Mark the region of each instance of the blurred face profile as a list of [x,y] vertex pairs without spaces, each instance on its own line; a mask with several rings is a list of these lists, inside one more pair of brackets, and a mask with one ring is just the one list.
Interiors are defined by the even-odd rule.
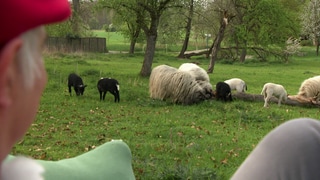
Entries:
[[12,124],[11,129],[13,140],[16,141],[23,137],[23,136],[35,118],[39,105],[42,93],[45,87],[47,80],[47,76],[44,65],[42,54],[42,52],[46,38],[45,28],[39,27],[29,31],[22,35],[23,43],[21,48],[15,61],[15,67],[14,76],[11,89],[13,106],[12,111],[13,116],[11,120]]

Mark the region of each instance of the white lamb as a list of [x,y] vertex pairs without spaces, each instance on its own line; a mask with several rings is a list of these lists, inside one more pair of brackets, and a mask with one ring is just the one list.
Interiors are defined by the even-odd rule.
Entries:
[[243,79],[235,78],[233,78],[231,79],[223,81],[226,83],[230,86],[231,91],[234,90],[235,90],[239,93],[241,92],[245,92],[247,90],[247,86],[245,82],[246,81],[241,80]]
[[264,96],[264,102],[265,100],[264,107],[268,107],[268,103],[271,97],[274,96],[278,98],[278,105],[280,106],[282,101],[284,103],[287,99],[287,93],[285,89],[282,85],[273,83],[266,83],[263,87],[261,94]]

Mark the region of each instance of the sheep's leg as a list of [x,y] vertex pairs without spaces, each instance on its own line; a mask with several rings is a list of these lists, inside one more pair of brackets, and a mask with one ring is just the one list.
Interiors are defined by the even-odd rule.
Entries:
[[117,101],[120,102],[120,95],[118,90],[116,93],[117,97]]
[[105,92],[107,91],[103,92],[103,100],[105,100],[105,97],[107,92]]
[[242,88],[237,86],[236,89],[237,92],[239,93],[244,92],[243,86]]
[[71,97],[71,86],[68,86],[70,95]]
[[228,95],[228,99],[231,101],[233,101],[231,91]]
[[278,102],[278,106],[281,106],[281,99],[279,98]]
[[100,102],[102,99],[102,91],[99,91],[100,97]]
[[282,94],[281,96],[279,96],[278,102],[278,106],[281,106],[281,102],[283,98]]
[[114,92],[110,92],[114,95],[114,102],[119,102],[120,98],[119,97],[119,93],[116,89]]
[[264,107],[268,107],[269,106],[268,103],[271,97],[269,94],[268,94],[266,98],[265,99]]
[[117,100],[116,92],[110,92],[114,97],[114,102],[118,101]]

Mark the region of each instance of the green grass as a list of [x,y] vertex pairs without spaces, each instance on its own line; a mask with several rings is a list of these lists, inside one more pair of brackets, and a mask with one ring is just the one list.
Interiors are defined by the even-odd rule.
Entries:
[[[225,103],[209,100],[196,105],[184,106],[150,99],[148,92],[148,78],[142,78],[138,74],[142,65],[143,55],[139,54],[129,56],[122,54],[49,54],[44,57],[48,74],[48,83],[41,100],[40,108],[36,119],[24,138],[13,149],[13,154],[26,154],[38,159],[57,160],[76,156],[113,139],[123,139],[129,146],[132,152],[134,173],[137,179],[228,179],[261,139],[272,129],[280,124],[293,118],[304,117],[319,118],[320,112],[318,108],[308,108],[283,105],[279,107],[275,104],[271,104],[270,108],[263,108],[263,102],[248,102],[237,100],[231,103]],[[221,60],[216,63],[214,73],[209,75],[213,85],[220,81],[234,77],[244,78],[248,85],[248,93],[259,94],[265,82],[274,82],[284,85],[289,94],[296,94],[303,79],[319,74],[318,57],[313,56],[313,52],[309,52],[303,57],[295,57],[287,64],[275,62],[263,63],[258,63],[251,61],[244,63],[224,64]],[[104,102],[100,102],[96,84],[101,76],[117,78],[120,83],[120,103],[114,103],[112,95],[108,93]],[[201,67],[207,68],[208,60],[200,57],[189,60],[178,60],[174,58],[177,54],[163,53],[155,56],[153,67],[162,64],[166,64],[176,67],[185,62],[199,62]],[[77,97],[73,94],[70,98],[67,86],[67,77],[70,72],[75,72],[81,75],[88,86],[83,96]]]

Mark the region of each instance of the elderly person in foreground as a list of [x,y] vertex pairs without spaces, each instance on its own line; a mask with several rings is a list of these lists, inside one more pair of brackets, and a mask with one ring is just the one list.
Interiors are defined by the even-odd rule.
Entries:
[[[0,30],[0,180],[39,180],[44,178],[51,179],[113,179],[117,178],[122,179],[134,179],[131,164],[131,152],[127,145],[120,141],[109,142],[96,149],[75,158],[59,162],[55,162],[35,160],[25,157],[20,157],[8,156],[14,144],[23,137],[35,118],[37,110],[39,106],[41,96],[47,81],[47,77],[43,61],[42,51],[46,38],[46,33],[43,25],[59,22],[68,18],[71,14],[70,5],[67,0],[2,0],[0,8],[0,23],[2,24]],[[112,175],[102,174],[110,171],[99,167],[106,167],[112,170]],[[85,163],[91,166],[86,166],[80,163]],[[104,165],[109,162],[109,166]]]
[[262,139],[262,140],[245,160],[238,169],[231,179],[234,180],[313,180],[320,179],[320,133],[320,124],[319,120],[307,118],[301,118],[288,121],[273,130]]

